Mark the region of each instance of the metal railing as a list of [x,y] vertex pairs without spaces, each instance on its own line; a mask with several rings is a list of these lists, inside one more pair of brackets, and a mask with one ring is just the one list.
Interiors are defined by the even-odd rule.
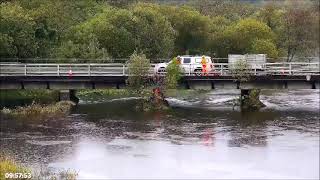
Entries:
[[[68,64],[64,63],[64,64],[49,63],[39,64],[30,63],[26,64],[20,63],[0,63],[0,76],[125,76],[129,75],[128,68],[126,64],[118,63],[106,63],[100,64],[96,63]],[[253,68],[247,69],[247,72],[253,75],[259,76],[264,75],[320,75],[320,68],[319,63],[267,63],[258,68]],[[206,72],[207,75],[220,76],[225,76],[232,75],[233,71],[232,67],[227,63],[215,63],[212,67],[210,72]],[[203,72],[199,72],[199,65],[192,65],[189,64],[185,65],[181,65],[183,72],[186,76],[195,76],[200,74]],[[155,73],[155,64],[152,64],[150,68],[148,68],[149,74],[152,75]],[[164,76],[165,72],[161,73],[156,73]]]

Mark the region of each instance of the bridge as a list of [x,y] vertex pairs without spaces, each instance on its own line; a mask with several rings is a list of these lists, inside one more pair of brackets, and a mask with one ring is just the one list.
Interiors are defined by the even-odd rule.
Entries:
[[[60,99],[77,99],[75,96],[75,90],[84,89],[118,88],[125,88],[126,84],[126,80],[130,74],[127,64],[119,63],[107,63],[103,64],[93,63],[71,64],[63,63],[65,64],[49,63],[40,64],[32,63],[0,63],[0,89],[45,89],[60,90]],[[320,89],[320,68],[319,63],[268,63],[264,64],[262,69],[248,69],[246,71],[250,77],[248,81],[242,82],[235,77],[232,70],[228,63],[215,63],[212,71],[205,75],[199,75],[191,71],[195,68],[191,65],[182,65],[184,70],[182,79],[180,83],[180,87],[191,89],[203,89],[207,90],[214,89],[239,89],[243,90],[254,89]],[[149,74],[147,78],[151,80],[165,76],[165,73],[155,74],[154,69],[155,64],[148,68]]]
[[[0,63],[0,89],[54,89],[58,90],[75,89],[123,88],[126,86],[126,80],[129,75],[127,64],[117,63],[95,64],[84,63],[82,64],[56,64],[52,63],[38,64],[32,63],[28,64],[22,63]],[[205,75],[198,76],[192,71],[192,65],[182,65],[185,69],[181,83],[183,87],[195,89],[242,89],[252,88],[265,89],[319,89],[320,71],[319,63],[267,63],[263,65],[263,69],[251,69],[247,71],[250,75],[250,80],[246,82],[239,82],[234,75],[228,63],[215,63],[214,70]],[[149,78],[154,77],[154,63],[149,69]],[[165,76],[163,73],[156,76]]]

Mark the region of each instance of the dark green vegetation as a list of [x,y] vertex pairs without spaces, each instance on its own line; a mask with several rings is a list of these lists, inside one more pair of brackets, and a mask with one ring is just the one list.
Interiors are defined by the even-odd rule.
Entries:
[[4,106],[8,107],[17,106],[21,106],[26,104],[30,104],[33,102],[41,104],[47,104],[51,103],[56,102],[59,100],[59,93],[58,91],[48,90],[0,90],[0,107],[4,107]]
[[128,64],[129,78],[128,76],[127,82],[129,90],[132,94],[137,95],[140,99],[136,107],[136,109],[145,111],[166,109],[167,105],[165,98],[164,100],[164,95],[161,87],[157,86],[155,82],[150,81],[148,76],[150,68],[150,60],[146,58],[145,54],[134,52],[130,57]]
[[259,98],[260,94],[261,91],[258,89],[252,89],[248,90],[241,90],[241,94],[240,103],[241,109],[244,110],[254,111],[258,110],[263,107],[265,107],[265,105],[261,102]]
[[76,58],[75,62],[84,62],[80,59],[107,61],[112,58],[128,58],[136,50],[145,54],[151,61],[157,58],[170,58],[176,55],[189,54],[205,54],[217,57],[225,57],[230,53],[266,53],[270,57],[287,56],[289,61],[295,56],[311,56],[318,55],[319,49],[319,1],[256,1],[257,3],[250,1],[189,0],[179,1],[146,0],[142,1],[134,0],[98,0],[14,0],[10,1],[1,1],[0,12],[0,53],[1,61],[9,61],[8,58],[55,58],[61,61],[69,61]]
[[234,63],[230,70],[233,77],[239,82],[246,82],[250,80],[250,76],[251,74],[250,69],[251,69],[249,64],[246,61],[242,60]]
[[1,115],[12,117],[17,119],[26,120],[46,120],[60,118],[65,117],[69,113],[71,109],[71,108],[76,104],[70,101],[61,101],[53,104],[45,105],[33,103],[31,105],[20,107],[18,107],[14,109],[3,108],[0,113],[1,113]]
[[178,85],[178,83],[182,76],[182,72],[180,67],[177,61],[178,61],[177,58],[174,58],[172,62],[166,67],[166,72],[165,81],[166,89],[176,89]]

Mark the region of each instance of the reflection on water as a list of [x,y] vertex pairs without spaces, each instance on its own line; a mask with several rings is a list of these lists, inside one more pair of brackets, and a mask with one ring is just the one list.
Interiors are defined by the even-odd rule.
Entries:
[[262,93],[261,99],[268,106],[259,112],[245,112],[233,111],[229,101],[237,96],[237,91],[225,92],[213,91],[204,95],[186,99],[169,99],[170,104],[174,107],[172,111],[148,113],[138,112],[134,110],[135,99],[87,103],[83,102],[77,106],[68,118],[30,123],[26,121],[1,120],[1,150],[13,156],[19,161],[35,168],[42,166],[55,170],[60,169],[73,169],[79,171],[80,178],[205,178],[319,178],[319,91],[300,91],[278,92],[266,91]]

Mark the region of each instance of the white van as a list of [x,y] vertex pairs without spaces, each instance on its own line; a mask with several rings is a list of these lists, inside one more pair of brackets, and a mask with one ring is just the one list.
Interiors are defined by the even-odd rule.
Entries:
[[[187,75],[194,75],[201,76],[202,74],[202,66],[201,62],[202,60],[202,56],[197,56],[183,55],[185,56],[180,56],[180,66],[183,72]],[[166,73],[166,68],[171,61],[167,63],[159,63],[155,65],[154,72],[156,74]],[[210,56],[204,56],[206,60],[206,72],[208,73],[214,68],[214,64]]]

